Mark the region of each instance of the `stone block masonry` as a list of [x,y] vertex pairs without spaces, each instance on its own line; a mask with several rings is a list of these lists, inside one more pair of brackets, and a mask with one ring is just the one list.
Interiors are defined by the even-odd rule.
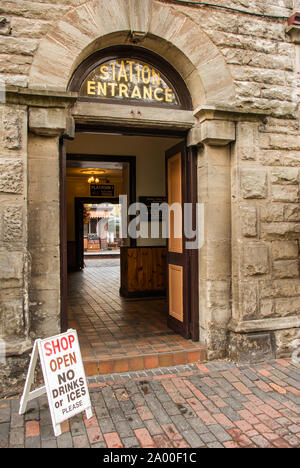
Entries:
[[[290,345],[300,327],[300,284],[299,261],[300,219],[299,173],[300,167],[299,105],[300,89],[299,45],[287,31],[286,19],[292,15],[294,7],[292,0],[242,0],[221,1],[220,5],[232,8],[228,10],[211,7],[194,7],[157,0],[134,2],[127,0],[80,0],[16,1],[2,0],[0,7],[0,82],[6,85],[6,102],[0,104],[0,338],[6,341],[8,353],[6,366],[0,363],[0,392],[21,386],[32,341],[60,331],[60,255],[61,251],[60,230],[59,139],[63,136],[74,137],[74,121],[100,123],[111,118],[109,109],[98,105],[79,107],[75,95],[68,91],[68,83],[76,68],[95,51],[117,44],[139,45],[165,58],[183,77],[191,94],[193,109],[179,116],[188,115],[183,127],[190,130],[190,145],[198,148],[198,201],[205,205],[206,224],[205,229],[206,241],[199,253],[199,323],[201,344],[206,345],[210,359],[229,355],[236,359],[252,360],[291,355]],[[120,123],[120,114],[129,126],[148,126],[149,121],[134,117],[128,108],[123,114],[118,107],[114,123]],[[168,119],[168,131],[177,117],[155,109],[151,114],[151,125],[162,127]],[[130,436],[145,441],[145,430]],[[41,261],[35,253],[39,248],[44,253]],[[186,438],[193,441],[194,433],[190,432]]]
[[[298,123],[287,120],[280,120],[275,117],[267,117],[264,121],[258,124],[255,131],[251,123],[251,132],[245,133],[243,124],[238,124],[237,134],[242,136],[243,144],[236,142],[232,164],[233,210],[233,270],[234,278],[238,278],[233,287],[233,313],[230,325],[232,332],[229,339],[230,355],[235,358],[251,359],[246,350],[252,349],[252,359],[265,356],[289,355],[291,351],[290,335],[296,335],[296,331],[299,326],[299,253],[300,225],[298,221],[299,197],[299,161],[294,153],[291,159],[291,150],[298,147]],[[253,158],[245,157],[244,147],[252,147]],[[271,285],[275,288],[281,281],[283,287],[275,293],[265,285]],[[296,326],[292,330],[283,330],[287,324],[287,329],[294,322]],[[247,338],[247,333],[257,333]],[[280,125],[276,134],[275,124]],[[280,346],[278,336],[281,336]]]
[[28,321],[29,315],[27,296],[28,292],[28,281],[29,259],[27,245],[27,111],[25,106],[17,105],[7,105],[1,104],[0,109],[0,209],[0,309],[0,338],[6,342],[7,359],[0,366],[0,394],[12,386],[18,387],[23,383],[25,375],[24,367],[28,362],[28,354],[31,344],[28,339],[29,327]]

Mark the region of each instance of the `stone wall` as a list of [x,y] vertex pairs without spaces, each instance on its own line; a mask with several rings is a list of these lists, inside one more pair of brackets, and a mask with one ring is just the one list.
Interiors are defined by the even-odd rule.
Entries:
[[30,287],[29,291],[30,303],[31,331],[30,335],[32,339],[42,338],[60,333],[60,213],[59,160],[59,140],[57,136],[51,137],[39,136],[30,132],[28,146],[28,209],[29,237],[28,246],[32,262]]
[[[1,351],[5,342],[6,355],[0,358],[0,395],[19,392],[23,385],[28,367],[33,340],[60,333],[60,226],[59,137],[70,128],[68,119],[67,104],[62,97],[54,99],[50,96],[40,98],[18,94],[18,89],[6,94],[7,102],[0,105],[0,296],[0,329]],[[37,106],[38,102],[42,107],[41,111]]]
[[[291,114],[295,111],[299,92],[299,77],[295,72],[295,46],[285,32],[286,21],[282,19],[273,19],[248,15],[242,13],[212,8],[186,7],[177,5],[167,1],[153,0],[155,7],[168,4],[172,10],[182,13],[205,32],[216,46],[228,65],[236,86],[236,102],[242,106],[263,109],[271,109],[276,115]],[[75,7],[91,3],[83,0],[26,1],[20,0],[10,1],[2,0],[0,8],[0,15],[7,21],[0,29],[0,77],[8,83],[26,87],[32,61],[42,38],[57,27],[57,22]],[[288,17],[293,13],[293,0],[270,0],[263,2],[244,0],[218,0],[217,4],[260,14]],[[117,8],[117,4],[113,1],[111,8]],[[165,20],[162,16],[161,30]]]
[[[21,369],[28,356],[22,354],[30,349],[29,332],[29,318],[28,291],[30,264],[30,258],[27,247],[27,186],[26,182],[27,174],[27,112],[25,106],[15,105],[6,105],[4,103],[0,105],[0,237],[0,339],[5,340],[8,361],[7,365],[1,364],[0,375],[6,378],[5,384],[14,384],[23,378],[9,363],[14,359]],[[3,391],[4,379],[0,379],[0,395]]]
[[[199,253],[199,287],[200,309],[200,339],[203,344],[208,347],[208,355],[210,359],[224,357],[227,350],[228,323],[231,317],[231,178],[231,161],[230,146],[219,139],[219,127],[216,124],[215,139],[206,141],[205,137],[206,131],[201,137],[201,144],[198,156],[198,202],[204,206],[204,244]],[[234,140],[234,124],[229,121],[232,136]],[[218,124],[218,120],[213,123]]]
[[[201,259],[212,259],[200,272],[200,313],[201,339],[210,349],[212,357],[224,356],[228,348],[233,358],[252,358],[290,354],[290,344],[299,326],[300,287],[299,266],[300,214],[299,185],[300,153],[299,121],[300,66],[297,60],[299,47],[286,32],[286,19],[297,5],[291,0],[220,0],[213,2],[228,9],[179,5],[167,0],[153,0],[147,13],[149,17],[140,45],[155,50],[171,62],[182,74],[191,92],[195,107],[226,105],[228,110],[221,115],[206,118],[234,122],[235,137],[221,143],[223,150],[212,149],[214,144],[200,140],[198,179],[202,182],[199,198],[207,201],[207,214],[215,217],[216,199],[226,199],[227,222],[221,230],[221,217],[215,233],[208,227],[209,242],[200,254]],[[59,330],[59,230],[58,141],[67,126],[65,109],[70,104],[49,101],[49,88],[66,92],[68,80],[79,61],[100,45],[111,44],[105,34],[116,31],[114,42],[128,43],[133,22],[129,13],[129,0],[50,0],[44,1],[2,0],[0,6],[0,83],[17,86],[16,94],[27,93],[27,98],[20,98],[0,104],[0,338],[7,342],[9,365],[0,367],[1,381],[15,386],[24,376],[21,371],[27,361],[32,339]],[[219,181],[230,180],[232,186],[213,186],[215,172]],[[247,11],[261,15],[276,15],[284,18],[249,15]],[[37,88],[42,88],[45,95],[36,97]],[[209,192],[200,193],[209,182]],[[17,372],[13,372],[11,362],[16,362]],[[65,55],[56,55],[57,50],[63,50]],[[245,12],[233,11],[227,8],[239,9]]]
[[[182,13],[205,32],[216,46],[228,65],[236,86],[236,100],[239,105],[253,108],[270,109],[277,115],[287,114],[291,115],[296,109],[299,90],[299,77],[295,72],[295,46],[285,32],[286,21],[282,19],[274,19],[252,16],[232,11],[208,8],[198,8],[179,6],[167,1],[153,0],[155,7],[168,4],[172,10]],[[4,79],[7,83],[26,87],[32,62],[42,38],[57,27],[57,21],[61,19],[74,8],[91,2],[73,0],[65,1],[61,0],[44,2],[15,0],[14,2],[3,0],[0,7],[0,14],[7,22],[0,29],[0,79]],[[293,4],[291,0],[270,0],[266,2],[248,1],[231,1],[219,0],[217,4],[256,13],[288,17],[292,14]],[[165,20],[162,16],[161,30]],[[117,8],[116,4],[112,2],[112,8]]]
[[236,356],[236,349],[248,347],[250,339],[253,347],[253,359],[257,354],[278,356],[290,354],[292,341],[299,323],[300,312],[299,247],[300,234],[299,175],[300,154],[299,150],[298,121],[280,120],[269,116],[261,123],[242,122],[237,124],[237,139],[233,152],[232,166],[233,226],[232,240],[233,278],[233,304],[230,328],[234,333],[250,333],[249,340],[231,335],[234,345],[230,346],[232,356]]

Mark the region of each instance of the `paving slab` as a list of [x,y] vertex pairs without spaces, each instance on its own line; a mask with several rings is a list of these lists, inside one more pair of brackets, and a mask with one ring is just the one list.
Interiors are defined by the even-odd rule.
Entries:
[[229,361],[217,361],[198,366],[194,364],[164,368],[158,373],[155,369],[142,372],[132,372],[115,375],[95,376],[88,379],[91,392],[94,417],[90,425],[81,413],[63,425],[63,434],[56,438],[53,433],[48,405],[45,397],[32,401],[25,415],[18,416],[19,398],[0,400],[0,448],[143,448],[147,447],[160,448],[240,448],[244,447],[275,448],[300,448],[299,390],[297,389],[300,375],[300,366],[287,359],[243,367]]

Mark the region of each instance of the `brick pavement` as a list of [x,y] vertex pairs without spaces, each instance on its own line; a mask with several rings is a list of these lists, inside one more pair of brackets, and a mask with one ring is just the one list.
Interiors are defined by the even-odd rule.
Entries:
[[167,311],[168,307],[166,298],[151,298],[127,299],[120,297],[120,259],[86,260],[86,267],[83,271],[70,273],[68,277],[68,327],[77,329],[86,375],[107,374],[118,372],[137,371],[143,369],[150,369],[158,367],[174,366],[206,360],[206,349],[198,343],[185,339],[170,329],[167,323]]
[[246,447],[279,448],[300,448],[300,421],[299,410],[300,378],[299,365],[294,365],[290,360],[277,360],[263,364],[248,366],[238,366],[232,363],[223,361],[188,365],[127,374],[115,374],[90,378],[89,383],[94,415],[88,422],[83,415],[75,417],[63,424],[63,434],[56,439],[53,434],[47,401],[44,396],[30,403],[26,415],[18,416],[19,399],[0,400],[0,447],[33,448],[62,448],[67,447],[118,448],[153,447],[166,448],[242,448]]

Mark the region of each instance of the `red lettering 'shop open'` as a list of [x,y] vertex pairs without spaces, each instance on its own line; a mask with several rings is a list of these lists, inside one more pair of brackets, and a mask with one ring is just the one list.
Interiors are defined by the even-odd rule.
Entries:
[[[36,341],[32,355],[30,366],[20,408],[20,413],[23,414],[26,409],[27,402],[43,393],[47,393],[54,431],[56,436],[60,434],[60,424],[64,421],[84,411],[88,419],[92,416],[91,403],[78,340],[77,332],[74,330],[69,330],[68,332],[54,337]],[[30,387],[33,381],[34,370],[38,354],[39,354],[45,383],[45,387],[34,391],[30,393]]]

